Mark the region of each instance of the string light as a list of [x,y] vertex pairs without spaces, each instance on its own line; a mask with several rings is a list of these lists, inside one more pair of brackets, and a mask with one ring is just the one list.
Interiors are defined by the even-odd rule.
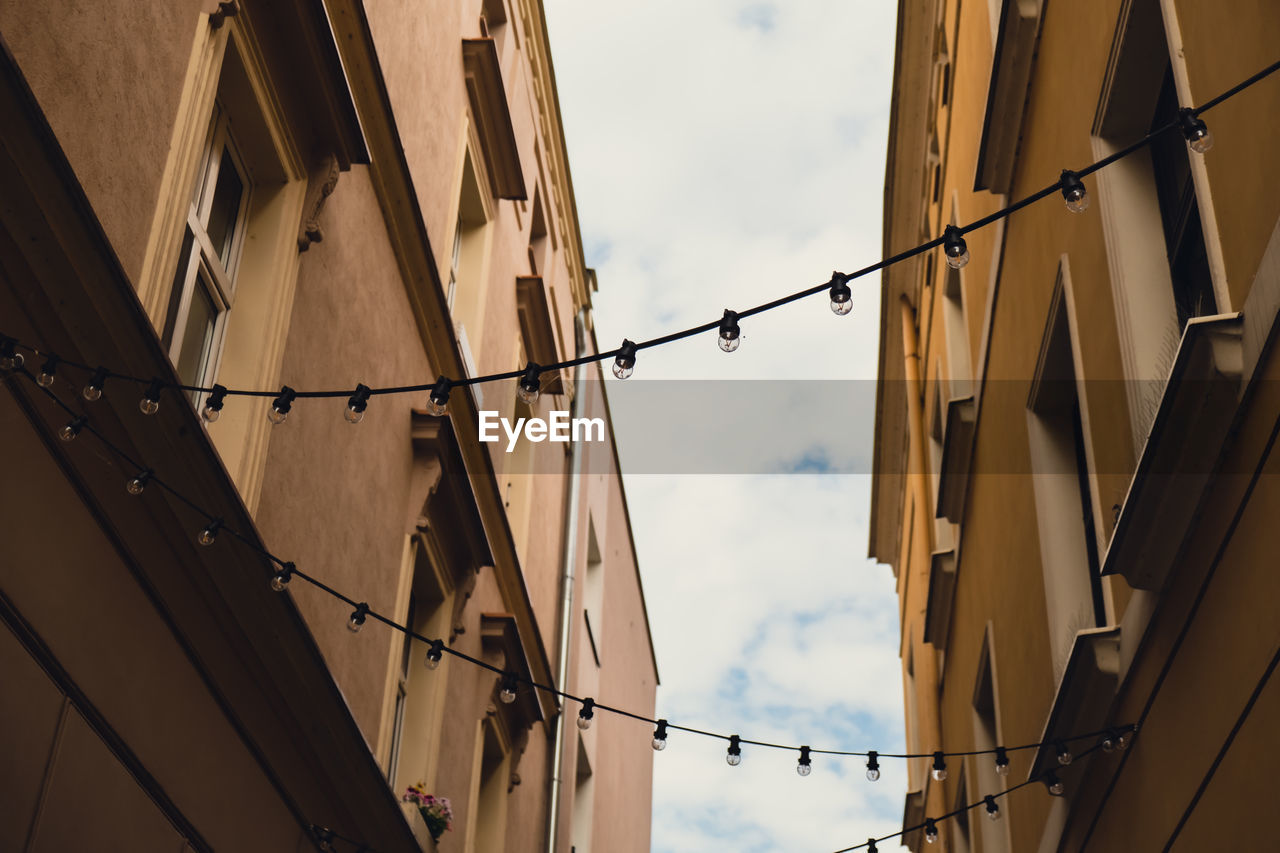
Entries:
[[25,362],[24,358],[21,354],[16,352],[17,340],[8,336],[4,336],[0,338],[0,370],[14,370],[22,367]]
[[959,228],[954,225],[948,225],[945,229],[943,239],[943,247],[947,265],[953,269],[963,268],[969,262],[970,256],[966,243]]
[[365,623],[367,614],[369,610],[367,603],[361,602],[356,605],[348,621],[347,626],[348,630],[353,633],[358,633]]
[[1062,170],[1059,186],[1068,210],[1075,213],[1083,213],[1088,209],[1090,200],[1085,186],[1076,173],[1069,170]]
[[589,697],[582,700],[582,704],[577,721],[577,725],[580,730],[587,730],[590,728],[594,714],[594,699]]
[[425,667],[429,670],[434,670],[438,668],[442,660],[444,644],[442,640],[434,638],[431,642],[425,657]]
[[730,766],[738,766],[742,760],[739,734],[730,735],[726,758],[726,763]]
[[426,408],[429,414],[437,417],[444,416],[447,412],[448,403],[452,382],[441,374],[431,390]]
[[347,406],[344,412],[344,419],[351,424],[359,424],[363,419],[371,392],[370,388],[362,383],[358,383],[354,394],[349,398]]
[[800,754],[797,766],[797,772],[799,776],[806,777],[810,775],[812,770],[810,752],[810,747],[806,745],[800,746]]
[[946,780],[948,775],[943,751],[937,751],[933,753],[932,778],[936,781],[940,782]]
[[1071,764],[1073,757],[1067,745],[1061,740],[1055,740],[1054,745],[1059,765],[1064,766]]
[[217,535],[224,524],[221,518],[212,520],[197,536],[198,543],[203,546],[210,546],[216,541]]
[[1009,774],[1010,764],[1009,759],[1003,746],[997,746],[995,749],[995,771],[998,776],[1005,777]]
[[995,821],[999,819],[1000,815],[1000,811],[993,795],[986,795],[984,798],[986,815],[990,820]]
[[867,847],[868,853],[877,853],[877,849],[876,842],[874,838],[868,838]]
[[668,722],[665,718],[657,721],[656,727],[652,739],[652,748],[656,751],[663,751],[667,745],[667,730]]
[[60,439],[64,442],[71,442],[78,436],[80,432],[87,423],[87,419],[83,416],[77,416],[61,428],[58,434]]
[[513,673],[503,673],[500,684],[499,698],[503,703],[510,704],[514,702],[516,698],[517,681]]
[[620,347],[612,369],[613,375],[620,380],[625,380],[633,374],[636,361],[636,355],[637,349],[636,344],[628,339],[624,339]]
[[296,569],[295,565],[291,562],[284,562],[271,579],[271,589],[276,592],[284,592],[289,583]]
[[1121,750],[1127,749],[1133,735],[1137,735],[1138,727],[1135,723],[1128,728],[1119,732],[1116,738],[1116,747]]
[[541,367],[530,360],[522,374],[518,383],[517,395],[521,401],[530,406],[534,405],[539,400],[541,383],[540,378]]
[[201,412],[203,419],[208,423],[215,423],[220,417],[228,389],[220,384],[215,384],[207,398]]
[[1045,776],[1044,781],[1050,794],[1054,796],[1062,796],[1064,793],[1064,785],[1054,771],[1049,771]]
[[139,408],[142,413],[146,415],[153,415],[159,410],[159,400],[163,385],[160,379],[153,378],[144,393],[143,397],[139,403]]
[[718,345],[721,350],[727,353],[734,352],[740,346],[740,329],[738,323],[738,313],[726,308],[719,326]]
[[292,404],[297,395],[296,391],[287,385],[284,385],[272,404],[272,407],[267,416],[269,421],[275,426],[284,423],[291,409]]
[[1213,135],[1203,120],[1198,117],[1195,111],[1190,108],[1179,109],[1178,120],[1179,127],[1190,148],[1195,152],[1203,155],[1212,148],[1214,141]]
[[134,477],[127,481],[126,488],[127,493],[134,496],[141,495],[149,481],[154,476],[154,472],[149,468],[141,471]]
[[938,832],[934,818],[925,818],[925,839],[927,843],[932,844],[938,840]]
[[43,388],[49,388],[53,385],[59,361],[59,357],[51,353],[46,359],[36,380],[37,384]]
[[880,770],[878,760],[878,754],[874,749],[868,753],[868,758],[866,766],[866,778],[872,782],[878,781],[880,777]]
[[852,297],[852,291],[848,283],[849,277],[837,271],[833,271],[831,280],[830,295],[830,308],[836,315],[841,316],[849,314],[853,308]]
[[103,367],[96,368],[82,391],[82,395],[85,400],[91,402],[99,400],[103,393],[103,389],[109,372]]

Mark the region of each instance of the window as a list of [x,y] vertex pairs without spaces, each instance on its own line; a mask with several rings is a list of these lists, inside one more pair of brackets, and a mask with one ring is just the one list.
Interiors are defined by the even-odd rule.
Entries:
[[[1192,317],[1217,314],[1216,303],[1187,147],[1179,133],[1163,133],[1151,142],[1151,159],[1179,330]],[[1152,131],[1176,119],[1179,107],[1172,69],[1170,64],[1166,69],[1151,124]]]
[[[974,751],[991,750],[1003,744],[998,723],[991,631],[989,623],[983,642],[973,697]],[[977,847],[983,853],[1009,853],[1008,818],[1009,798],[1003,798],[998,802],[1005,818],[998,821],[979,821],[975,824]],[[995,770],[994,760],[988,755],[973,757],[975,797],[999,793],[1005,790],[1004,782]]]
[[487,719],[480,723],[481,730],[477,745],[478,755],[476,806],[473,823],[470,828],[474,833],[475,842],[471,848],[477,853],[501,853],[505,850],[509,760],[501,738],[493,722]]
[[236,276],[249,206],[250,188],[243,162],[238,154],[226,112],[219,106],[216,110],[205,149],[201,171],[187,214],[186,228],[176,269],[162,338],[184,384],[208,385],[215,376],[227,319],[235,293]]
[[482,174],[477,172],[469,147],[465,156],[454,232],[446,297],[454,322],[467,349],[467,358],[481,351],[482,324],[485,304],[490,210],[485,200],[487,193],[481,186]]
[[1077,631],[1106,625],[1106,610],[1099,568],[1098,550],[1082,410],[1064,277],[1060,275],[1053,299],[1027,407],[1027,425],[1046,604],[1055,680],[1061,675]]
[[597,535],[594,518],[589,515],[586,570],[583,585],[583,610],[586,629],[596,666],[600,667],[600,655],[603,635],[602,628],[603,591],[604,578],[603,559]]

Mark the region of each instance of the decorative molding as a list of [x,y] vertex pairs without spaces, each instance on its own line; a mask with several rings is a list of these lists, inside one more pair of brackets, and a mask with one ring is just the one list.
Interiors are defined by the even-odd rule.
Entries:
[[493,195],[498,198],[528,200],[518,149],[502,79],[500,63],[493,38],[463,39],[462,47],[466,89],[472,113],[480,138],[484,163],[491,180]]
[[224,24],[226,19],[238,15],[240,10],[237,0],[227,0],[227,2],[220,2],[216,11],[210,14],[209,20],[209,24],[212,29],[218,29]]
[[336,155],[328,154],[324,182],[318,184],[316,179],[312,179],[303,211],[310,211],[309,215],[304,215],[297,241],[298,252],[306,252],[312,243],[323,242],[323,232],[319,223],[319,216],[325,205],[329,196],[333,193],[340,176],[340,167]]

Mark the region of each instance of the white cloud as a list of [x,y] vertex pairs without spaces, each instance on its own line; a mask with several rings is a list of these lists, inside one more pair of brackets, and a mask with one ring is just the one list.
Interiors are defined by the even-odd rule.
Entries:
[[[821,0],[793,3],[728,0],[621,2],[545,0],[587,260],[600,273],[595,315],[600,346],[645,339],[716,319],[725,307],[743,309],[879,260],[884,155],[894,44],[894,3]],[[902,705],[896,604],[891,573],[866,559],[869,482],[867,476],[632,474],[626,483],[662,680],[658,711],[675,722],[763,740],[853,750],[901,747]],[[813,774],[803,780],[794,773],[796,753],[747,747],[740,767],[724,764],[724,742],[672,732],[669,749],[655,756],[654,851],[830,851],[899,829],[906,775],[900,762],[885,761],[881,782],[868,783],[860,759],[815,756]],[[614,396],[622,464],[647,471],[661,422],[671,445],[715,446],[718,453],[763,464],[741,470],[783,469],[798,462],[798,446],[844,470],[865,472],[870,450],[870,395],[850,389],[850,400],[831,400],[825,421],[808,389],[773,382],[755,417],[749,408],[725,409],[722,394],[700,385],[649,404],[651,418],[625,414],[624,394]],[[640,353],[635,378],[725,380],[872,379],[876,372],[879,277],[854,282],[855,311],[835,318],[824,293],[742,322],[742,348],[725,356],[709,334]],[[773,441],[779,430],[787,430],[791,443]]]

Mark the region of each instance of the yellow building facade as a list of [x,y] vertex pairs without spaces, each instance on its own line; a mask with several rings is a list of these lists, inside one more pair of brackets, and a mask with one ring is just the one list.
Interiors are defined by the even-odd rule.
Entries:
[[[990,754],[953,759],[944,780],[933,778],[928,760],[913,761],[904,813],[909,847],[927,848],[920,824],[973,802],[978,808],[938,823],[940,849],[963,851],[1137,851],[1221,849],[1258,842],[1270,807],[1269,769],[1280,757],[1280,684],[1273,679],[1280,639],[1270,605],[1279,590],[1271,566],[1271,523],[1280,507],[1275,441],[1280,357],[1272,344],[1280,298],[1280,161],[1273,153],[1280,122],[1280,75],[1272,75],[1203,113],[1214,146],[1199,154],[1176,127],[1083,179],[1089,207],[1072,213],[1059,192],[964,235],[970,260],[955,270],[937,249],[887,269],[883,281],[870,555],[893,568],[899,594],[908,751],[981,751],[1064,739],[1130,723],[1140,726],[1128,749],[1103,752],[1098,736],[1068,743],[1078,758],[1062,766],[1053,747],[1009,752],[1010,773],[1000,777]],[[1280,59],[1280,16],[1266,3],[1207,4],[1193,0],[1086,0],[1072,4],[1026,0],[900,0],[885,194],[884,249],[886,257],[941,236],[947,225],[966,226],[1144,138]],[[1037,782],[1000,799],[1001,820],[986,821],[981,799],[1029,780]],[[1053,797],[1043,782],[1054,771],[1064,792]]]
[[[580,706],[530,682],[652,716],[658,676],[600,364],[538,372],[537,399],[518,399],[515,380],[453,387],[443,416],[426,393],[373,395],[359,411],[308,390],[430,384],[560,362],[599,352],[593,329],[594,271],[586,268],[542,4],[536,0],[469,0],[459,3],[238,0],[138,4],[109,0],[90,9],[79,3],[0,3],[0,186],[0,333],[20,341],[27,371],[49,373],[48,394],[16,369],[3,375],[3,470],[26,487],[7,496],[0,575],[0,669],[9,685],[0,704],[5,760],[0,850],[250,850],[633,851],[648,850],[652,775],[651,727],[601,711],[587,730],[574,725]],[[597,424],[575,441],[485,441],[480,426],[483,412],[515,420],[565,413]],[[436,842],[403,792],[415,782],[452,802],[455,825]],[[489,670],[448,655],[433,668],[428,647],[372,617],[352,622],[355,604],[483,662]],[[263,548],[351,600],[345,601],[295,577],[276,592]],[[144,389],[124,376],[158,380],[158,407],[139,406]],[[304,391],[289,405],[234,389]],[[107,369],[99,400],[81,396],[97,364]],[[171,488],[123,486],[146,469]],[[56,440],[65,421],[86,417],[75,441]],[[216,518],[223,530],[203,548],[196,535]],[[210,412],[213,386],[234,390]],[[502,674],[523,684],[508,703]]]

